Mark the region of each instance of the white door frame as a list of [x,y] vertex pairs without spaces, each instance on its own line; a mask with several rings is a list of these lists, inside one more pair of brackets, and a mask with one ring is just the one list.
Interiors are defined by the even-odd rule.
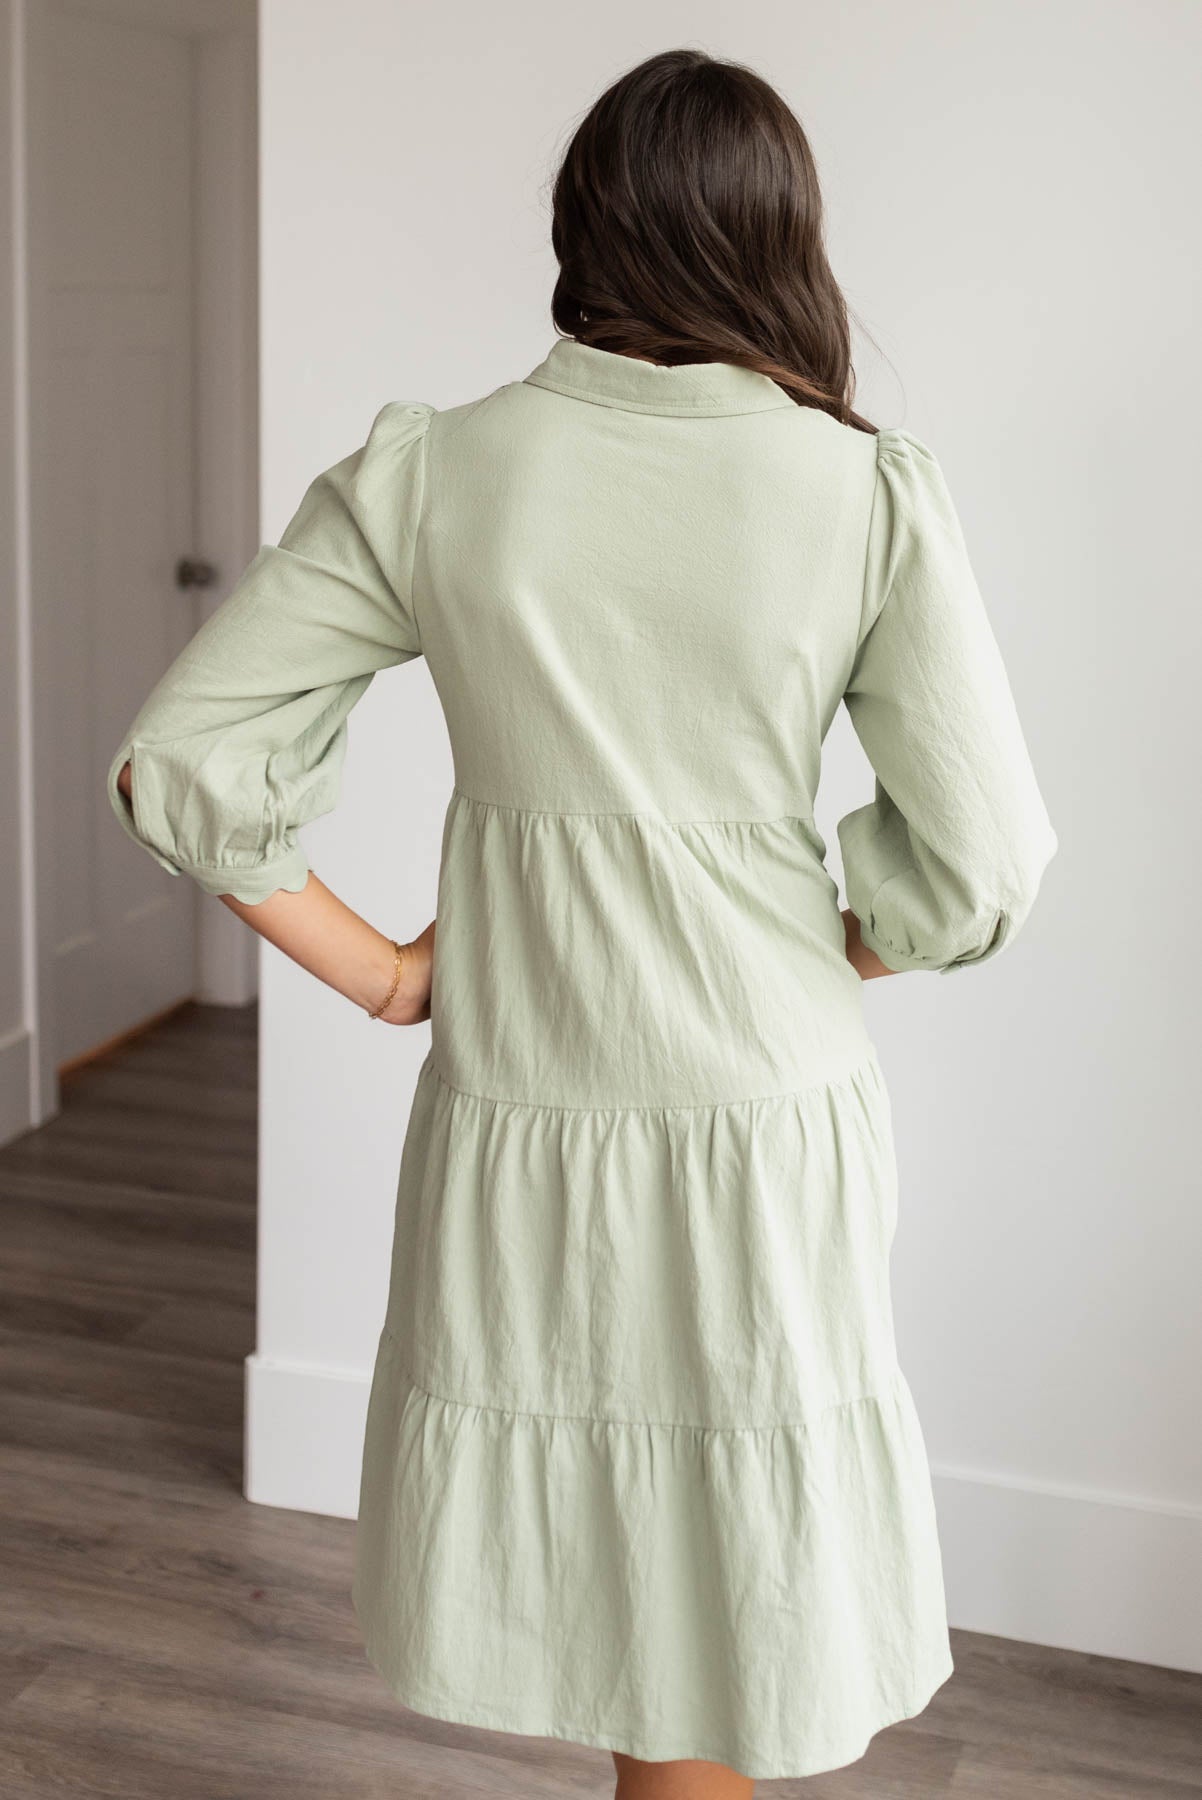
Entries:
[[[167,26],[195,39],[194,120],[196,154],[195,259],[195,443],[197,548],[218,566],[221,577],[208,602],[217,605],[258,549],[257,46],[256,0],[50,0],[72,10]],[[12,885],[20,916],[16,933],[22,1018],[14,1027],[0,1016],[0,1142],[58,1110],[58,1060],[48,1006],[50,949],[39,919],[50,876],[49,829],[34,735],[38,675],[32,627],[36,605],[30,551],[29,421],[31,357],[37,354],[36,249],[29,191],[29,107],[43,0],[0,0],[0,178],[11,207],[0,201],[0,347],[4,362],[0,396],[7,440],[0,448],[0,579],[12,598],[0,598],[0,646],[11,640],[14,649],[11,703],[16,721],[17,767],[7,773],[12,786],[10,852],[20,867]],[[198,904],[194,963],[196,997],[223,1005],[245,1003],[257,991],[257,948],[250,935],[217,903]]]

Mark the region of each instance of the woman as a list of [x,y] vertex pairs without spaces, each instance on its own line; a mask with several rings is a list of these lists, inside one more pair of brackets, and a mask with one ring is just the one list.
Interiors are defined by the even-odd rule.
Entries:
[[[928,1468],[911,1397],[896,1360],[887,1281],[896,1192],[887,1097],[864,1019],[862,982],[898,971],[960,969],[998,954],[1021,927],[1055,843],[938,463],[920,442],[853,413],[846,310],[824,254],[815,169],[801,127],[775,92],[747,69],[684,50],[654,57],[611,86],[576,131],[554,186],[555,342],[534,371],[467,405],[389,404],[361,449],[314,482],[277,548],[267,547],[148,699],[112,764],[112,799],[131,834],[377,1020],[432,1023],[401,1162],[390,1292],[371,1391],[353,1593],[370,1657],[405,1705],[448,1720],[599,1745],[614,1752],[620,1797],[744,1796],[756,1777],[802,1776],[858,1759],[873,1732],[921,1709],[952,1671]],[[334,804],[348,711],[380,668],[426,655],[454,747],[435,923],[400,945],[356,916],[310,872],[295,829]],[[878,775],[875,798],[839,825],[850,907],[842,916],[812,816],[822,741],[841,698]]]

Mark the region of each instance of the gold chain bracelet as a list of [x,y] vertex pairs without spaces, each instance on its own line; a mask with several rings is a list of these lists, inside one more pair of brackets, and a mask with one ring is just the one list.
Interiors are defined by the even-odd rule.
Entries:
[[397,992],[401,979],[405,946],[393,939],[394,957],[394,974],[390,988],[381,1003],[373,1010],[368,1013],[369,1019],[378,1019],[390,1006]]

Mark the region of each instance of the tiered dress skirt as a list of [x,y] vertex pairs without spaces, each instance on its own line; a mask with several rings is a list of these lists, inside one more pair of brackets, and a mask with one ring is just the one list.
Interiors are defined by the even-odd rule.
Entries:
[[[500,1095],[464,1086],[463,1066],[485,1037],[480,990],[498,970],[495,935],[508,868],[523,870],[520,915],[536,948],[542,920],[551,1028],[563,1028],[566,949],[538,895],[567,893],[584,832],[595,846],[597,826],[539,822],[456,795],[449,810],[440,887],[433,1044],[419,1072],[400,1169],[390,1287],[367,1416],[353,1595],[369,1657],[405,1706],[436,1718],[621,1750],[643,1759],[706,1758],[759,1778],[807,1775],[858,1759],[876,1730],[920,1711],[952,1670],[931,1482],[921,1429],[895,1351],[887,1266],[898,1200],[888,1101],[875,1051],[866,1040],[828,1080],[722,1103],[563,1104]],[[642,863],[655,864],[655,833],[624,820],[601,828],[611,838],[642,834]],[[521,956],[510,955],[510,999],[522,1018]],[[490,1080],[500,1086],[507,1037],[499,1025]],[[510,1040],[513,1073],[529,1068],[529,1045]],[[613,987],[592,977],[598,1019]],[[451,1028],[471,1016],[470,1045]]]

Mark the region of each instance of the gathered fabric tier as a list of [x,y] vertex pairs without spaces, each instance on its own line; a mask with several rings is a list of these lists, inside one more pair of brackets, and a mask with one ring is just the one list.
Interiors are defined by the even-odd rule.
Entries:
[[888,1103],[813,827],[798,819],[682,825],[639,815],[560,816],[479,802],[456,789],[444,825],[432,1046],[420,1072],[400,1171],[389,1298],[370,1397],[353,1592],[370,1658],[406,1704],[441,1716],[614,1747],[652,1759],[699,1755],[765,1778],[850,1762],[883,1723],[915,1713],[951,1669],[934,1513],[921,1430],[895,1352],[887,1268],[897,1200]]
[[[405,1705],[446,1720],[584,1742],[652,1760],[703,1757],[763,1778],[810,1775],[855,1760],[880,1728],[918,1711],[952,1671],[931,1483],[922,1435],[895,1347],[887,1265],[899,1208],[889,1106],[814,809],[824,737],[842,701],[876,773],[874,797],[839,822],[847,896],[865,944],[892,970],[961,970],[996,958],[1021,929],[1055,843],[950,499],[931,451],[904,432],[861,433],[795,401],[765,375],[723,363],[659,366],[561,339],[532,373],[462,407],[397,402],[381,411],[363,448],[316,479],[276,547],[267,547],[151,695],[113,758],[109,794],[126,830],[168,869],[251,905],[309,880],[298,828],[335,804],[350,710],[377,672],[424,655],[445,715],[455,768],[442,836],[429,1049],[416,1083],[397,1187],[390,1282],[367,1410],[353,1596],[369,1656]],[[116,787],[125,760],[133,764],[132,811]],[[376,775],[393,809],[394,769]]]

